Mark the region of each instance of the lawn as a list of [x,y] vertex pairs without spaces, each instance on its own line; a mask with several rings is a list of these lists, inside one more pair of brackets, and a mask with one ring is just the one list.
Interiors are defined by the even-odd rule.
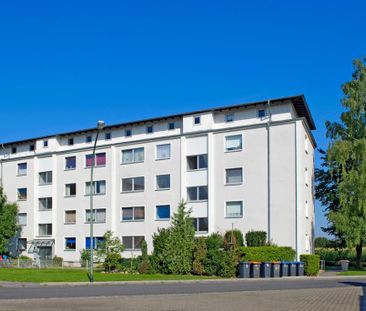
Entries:
[[[85,269],[74,269],[70,268],[58,269],[28,269],[6,268],[0,268],[0,281],[19,282],[33,282],[37,283],[46,282],[88,282],[89,280]],[[214,277],[187,275],[174,275],[152,274],[120,274],[118,273],[106,274],[99,271],[94,271],[94,278],[95,282],[112,281],[136,281],[159,280],[187,280],[210,279],[214,279]]]
[[353,269],[348,270],[350,271],[340,272],[336,274],[339,275],[348,276],[361,275],[366,275],[366,270],[361,270]]

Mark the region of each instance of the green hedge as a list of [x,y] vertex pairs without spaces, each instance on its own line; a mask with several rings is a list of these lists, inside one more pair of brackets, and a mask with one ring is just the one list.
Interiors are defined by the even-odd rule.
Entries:
[[293,261],[295,257],[295,252],[292,248],[288,247],[268,246],[263,246],[261,247],[241,247],[240,250],[241,260],[246,261]]
[[246,233],[245,237],[246,241],[246,245],[249,247],[255,247],[264,246],[266,245],[267,233],[264,231],[250,231]]
[[304,271],[305,275],[309,276],[313,276],[317,275],[320,269],[320,256],[318,255],[301,255],[300,257],[300,261],[304,262]]
[[[320,260],[325,260],[327,266],[329,266],[338,265],[340,260],[349,260],[353,264],[356,260],[356,254],[355,249],[344,249],[324,248],[316,248],[315,250],[315,254],[320,256]],[[363,262],[366,262],[366,248],[363,248],[363,252],[362,259]]]

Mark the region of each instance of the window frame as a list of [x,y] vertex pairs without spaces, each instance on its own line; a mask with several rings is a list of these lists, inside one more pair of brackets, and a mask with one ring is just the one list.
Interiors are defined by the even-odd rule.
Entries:
[[107,141],[112,139],[112,132],[106,132],[104,135],[104,139],[107,140]]
[[[227,219],[240,219],[244,218],[244,204],[243,200],[231,200],[229,201],[225,201],[224,212],[224,218]],[[229,216],[227,212],[228,203],[240,203],[241,213],[241,215],[239,216]]]
[[[64,213],[64,223],[65,225],[76,224],[77,220],[77,211],[75,210],[65,210]],[[69,211],[70,214],[70,212],[74,212],[73,213],[75,216],[75,220],[74,222],[66,221],[66,215]]]
[[132,129],[125,129],[125,134],[124,132],[125,135],[123,136],[127,137],[131,137],[132,135]]
[[[244,149],[243,142],[243,134],[239,133],[241,134],[236,134],[228,135],[224,136],[224,151],[225,153],[238,152],[242,151]],[[234,149],[228,149],[227,146],[227,138],[232,137],[236,137],[236,136],[240,137],[240,148]]]
[[[76,237],[64,237],[64,251],[76,251],[77,239]],[[72,239],[76,240],[74,242],[74,248],[67,248],[67,239]]]
[[[17,193],[16,198],[17,196],[17,201],[26,201],[27,199],[28,192],[26,187],[22,188],[17,188]],[[25,190],[25,194],[24,198],[20,198],[20,190]]]
[[175,122],[169,122],[168,125],[168,130],[172,130],[176,129],[176,127]]
[[99,243],[104,243],[105,241],[103,236],[93,236],[93,240],[91,240],[90,236],[86,236],[84,239],[84,243],[85,249],[90,250],[90,247],[87,247],[87,239],[89,239],[89,242],[90,246],[93,246],[93,250],[96,250],[101,249],[97,246],[101,244]]
[[[187,195],[187,203],[205,202],[209,201],[208,200],[208,196],[209,192],[208,185],[201,185],[199,186],[190,186],[186,187]],[[192,188],[196,188],[196,194],[197,200],[193,200],[189,199],[188,190],[188,189]],[[200,190],[198,189],[205,187],[207,188],[207,199],[200,199]]]
[[[187,166],[187,172],[197,171],[204,170],[208,170],[208,165],[209,167],[208,160],[208,155],[207,153],[205,154],[190,155],[186,156]],[[188,158],[196,158],[197,169],[193,169],[189,168],[189,162]],[[201,158],[199,158],[204,156],[206,156],[206,159],[207,167],[200,167],[201,163]]]
[[[95,168],[102,167],[106,167],[107,165],[107,154],[104,150],[104,152],[100,152],[96,153],[94,159],[91,160],[93,160],[93,164],[89,166],[88,167],[87,160],[88,162],[88,157],[91,157],[92,159],[93,154],[85,154],[85,158],[84,156],[85,162],[85,169],[89,169],[93,166]],[[103,164],[99,164],[98,166],[98,162],[97,160],[98,156],[102,155],[103,153],[105,156],[105,163]]]
[[[65,165],[64,170],[67,171],[71,170],[75,170],[77,166],[77,162],[76,164],[77,159],[76,156],[67,156],[69,157],[65,157]],[[74,157],[75,161],[75,166],[73,167],[69,167],[67,166],[68,162],[69,159],[73,159]]]
[[[95,180],[93,181],[94,185],[93,187],[94,189],[94,193],[88,193],[87,188],[88,190],[88,184],[90,184],[90,189],[91,191],[91,186],[90,181],[85,182],[85,187],[84,192],[85,190],[85,196],[87,196],[94,195],[92,196],[101,195],[105,195],[107,192],[107,188],[106,190],[107,185],[106,180]],[[105,192],[101,193],[97,193],[96,191],[98,187],[97,188],[97,183],[99,182],[104,182],[104,186]]]
[[[17,215],[16,221],[17,225],[22,226],[22,227],[27,226],[27,213],[25,212],[19,212]],[[20,223],[19,218],[20,220],[20,216],[22,216],[25,221],[24,223]]]
[[[224,169],[224,185],[227,186],[231,186],[242,185],[244,182],[244,168],[242,167],[229,167]],[[241,181],[239,182],[235,182],[229,183],[228,180],[228,171],[233,170],[238,170],[240,169],[241,171]]]
[[[75,197],[77,194],[77,183],[66,183],[65,185],[64,192],[65,190],[64,194],[64,197],[68,198],[71,197]],[[67,192],[67,186],[71,186],[69,185],[75,185],[75,194],[72,194],[68,195]],[[70,192],[71,194],[71,191]]]
[[[38,177],[39,175],[39,186],[43,186],[52,185],[53,181],[53,172],[51,171],[42,171],[44,172],[39,172]],[[45,174],[44,176],[46,177],[44,182],[42,182],[41,174]]]
[[[155,148],[155,160],[158,161],[167,160],[171,159],[172,154],[171,153],[171,143],[165,143],[161,144],[157,144]],[[169,157],[158,157],[159,154],[158,149],[159,147],[163,147],[161,146],[169,146]]]
[[[170,221],[171,219],[171,204],[156,204],[155,207],[155,221]],[[159,218],[158,215],[157,210],[158,212],[158,208],[162,208],[163,207],[168,207],[169,209],[169,217],[167,218]]]
[[[201,115],[197,115],[193,117],[193,124],[194,126],[201,125]],[[198,122],[195,121],[199,120],[198,121]]]
[[123,239],[126,238],[131,238],[132,246],[132,248],[127,248],[126,246],[124,251],[141,251],[141,248],[136,248],[135,245],[136,245],[135,240],[136,237],[141,237],[143,238],[141,242],[141,245],[143,241],[146,241],[146,239],[144,235],[126,235],[121,237],[122,244],[125,246],[125,244],[123,244]]
[[68,138],[67,143],[68,146],[70,146],[74,145],[74,138]]
[[227,113],[229,114],[225,114],[225,123],[229,123],[234,122],[234,113]]
[[[155,190],[157,191],[161,191],[170,190],[171,188],[171,174],[158,174],[160,175],[155,175]],[[169,187],[165,188],[159,188],[158,185],[159,184],[158,181],[158,177],[162,177],[160,176],[169,176]]]
[[154,129],[153,125],[150,125],[146,126],[146,132],[145,130],[146,134],[153,134],[154,133]]
[[[38,199],[38,211],[51,211],[53,208],[53,202],[52,197],[41,197],[39,198]],[[45,203],[44,207],[40,207],[42,206],[42,203],[40,202],[45,202]],[[50,208],[49,206],[50,204]]]
[[[266,109],[258,109],[257,112],[257,118],[258,118],[262,119],[266,117],[267,113],[266,114]],[[263,112],[263,116],[262,114]]]
[[[135,176],[131,177],[122,177],[121,180],[121,193],[127,193],[144,192],[145,190],[145,176]],[[127,180],[125,179],[132,179],[132,190],[123,190],[123,180]],[[135,179],[138,178],[143,178],[143,190],[135,190]]]
[[[39,237],[43,237],[52,236],[53,232],[53,228],[52,223],[39,223],[38,226],[38,235]],[[47,226],[46,229],[47,227],[47,234],[42,235],[40,232],[40,226]],[[48,229],[51,228],[51,233],[48,232],[49,231]]]
[[[196,234],[207,234],[209,231],[209,224],[208,217],[192,217],[194,218],[190,218],[194,221],[193,227],[194,225],[195,233]],[[201,228],[200,227],[199,220],[201,219],[207,219],[207,230],[201,231],[203,230],[196,230]]]
[[[124,222],[122,223],[129,222],[144,222],[146,218],[146,208],[144,205],[141,205],[137,206],[122,206],[120,210],[121,211],[120,222]],[[123,219],[123,209],[132,209],[132,219]],[[135,216],[135,209],[137,208],[141,208],[143,209],[144,217],[143,219],[136,219]]]
[[[17,176],[27,176],[28,167],[28,163],[26,162],[20,162],[22,163],[17,163]],[[25,169],[21,170],[19,168],[20,165],[24,165],[25,163]],[[25,171],[25,173],[20,173],[21,171]]]
[[[95,216],[93,222],[93,224],[102,224],[107,222],[107,209],[104,207],[99,207],[97,208],[93,208],[93,213]],[[84,222],[86,224],[90,224],[90,220],[88,220],[88,212],[90,216],[90,209],[85,209],[84,217],[85,215]],[[97,216],[98,212],[99,212],[103,213],[100,211],[104,211],[104,213],[105,217],[103,221],[97,221]]]
[[[133,148],[125,149],[121,150],[121,160],[120,164],[123,165],[133,164],[138,163],[144,163],[145,161],[145,148],[143,147],[135,147],[137,148]],[[132,161],[130,162],[125,162],[123,161],[124,157],[122,153],[130,151],[131,151],[132,155],[131,157]],[[135,160],[135,153],[137,149],[142,149],[143,157],[143,159],[138,161]]]

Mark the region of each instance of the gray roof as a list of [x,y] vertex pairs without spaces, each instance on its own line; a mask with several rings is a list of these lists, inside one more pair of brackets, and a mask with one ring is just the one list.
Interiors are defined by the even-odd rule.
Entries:
[[[247,108],[258,105],[262,105],[267,104],[268,100],[271,102],[271,105],[275,104],[279,104],[286,101],[291,101],[299,117],[305,118],[311,130],[315,130],[316,129],[314,121],[312,117],[304,95],[299,95],[277,98],[247,103],[233,105],[194,111],[177,114],[139,120],[122,123],[114,124],[105,126],[104,130],[109,130],[122,127],[126,127],[139,124],[159,121],[160,120],[177,118],[189,115],[204,113],[209,112],[213,112],[236,109],[241,108]],[[79,135],[85,133],[97,131],[95,127],[75,131],[67,132],[44,136],[16,141],[3,143],[3,147],[14,145],[29,143],[33,143],[37,140],[45,139],[57,136],[70,136]]]

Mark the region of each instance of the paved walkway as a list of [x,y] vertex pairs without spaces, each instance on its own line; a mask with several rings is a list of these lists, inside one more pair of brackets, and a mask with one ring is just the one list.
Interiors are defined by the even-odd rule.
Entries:
[[208,310],[213,311],[217,310],[250,311],[275,311],[279,310],[284,311],[288,310],[295,311],[315,310],[328,311],[355,311],[366,310],[362,287],[347,287],[345,288],[328,288],[285,290],[251,291],[239,292],[184,294],[129,296],[95,297],[73,298],[62,298],[11,300],[1,300],[0,307],[0,311],[26,310],[31,311],[56,311],[63,310],[86,311],[100,310],[153,311]]

